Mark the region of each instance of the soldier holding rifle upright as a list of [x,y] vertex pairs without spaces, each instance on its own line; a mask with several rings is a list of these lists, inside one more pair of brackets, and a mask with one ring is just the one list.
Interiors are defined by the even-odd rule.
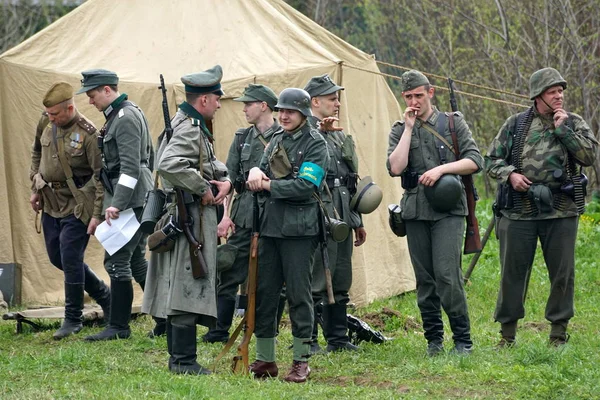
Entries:
[[[460,113],[445,114],[438,111],[431,103],[434,93],[434,89],[427,78],[419,71],[411,70],[402,74],[402,95],[406,104],[404,120],[395,123],[390,134],[387,165],[391,176],[401,176],[405,191],[401,202],[402,216],[405,222],[409,251],[417,282],[417,299],[428,344],[427,354],[433,356],[443,351],[443,338],[444,332],[441,311],[442,306],[448,316],[455,346],[453,352],[460,354],[469,354],[472,350],[470,324],[461,266],[461,256],[467,210],[466,195],[459,176],[471,174],[480,170],[483,164],[483,159],[464,119]],[[454,155],[450,122],[454,123],[460,154]]]
[[508,118],[491,144],[485,158],[488,175],[497,180],[499,184],[495,209],[497,218],[496,231],[500,242],[501,282],[494,317],[501,325],[501,338],[498,347],[509,347],[514,346],[518,320],[525,316],[524,302],[538,240],[541,244],[550,279],[550,292],[546,306],[545,317],[551,324],[549,339],[551,345],[562,346],[568,341],[567,326],[574,313],[575,244],[579,217],[584,211],[587,180],[580,167],[594,164],[598,144],[588,125],[579,115],[564,110],[564,91],[567,87],[567,82],[555,68],[544,68],[533,73],[530,78],[530,98],[534,103],[528,110]]
[[[179,374],[210,374],[209,370],[197,363],[197,323],[209,327],[214,326],[217,314],[216,293],[217,205],[221,204],[232,188],[225,165],[216,158],[213,146],[213,134],[207,129],[206,121],[212,120],[216,112],[220,108],[222,68],[218,65],[208,70],[184,76],[180,79],[184,85],[186,98],[171,121],[172,137],[163,136],[157,152],[158,172],[163,179],[163,187],[170,195],[170,203],[179,202],[176,214],[173,205],[166,206],[170,213],[181,215],[183,211],[190,216],[191,229],[189,233],[200,245],[198,252],[190,251],[190,237],[180,233],[175,239],[174,247],[163,260],[152,264],[148,274],[149,285],[144,297],[144,311],[154,314],[161,307],[166,307],[167,323],[167,341],[170,358],[168,364],[171,372]],[[198,276],[195,271],[195,257],[203,257],[202,266],[207,269]],[[182,224],[182,218],[179,218],[180,229],[186,229]]]

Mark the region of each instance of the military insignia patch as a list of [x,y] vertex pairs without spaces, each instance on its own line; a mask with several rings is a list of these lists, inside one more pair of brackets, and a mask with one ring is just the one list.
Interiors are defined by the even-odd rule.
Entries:
[[81,134],[76,132],[75,132],[71,134],[70,139],[70,147],[74,149],[81,149],[83,146],[83,138]]

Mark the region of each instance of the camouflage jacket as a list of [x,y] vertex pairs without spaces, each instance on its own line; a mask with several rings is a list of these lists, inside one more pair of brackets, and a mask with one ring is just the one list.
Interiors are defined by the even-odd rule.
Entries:
[[[588,166],[593,164],[598,144],[586,122],[577,114],[569,113],[570,124],[564,123],[558,127],[554,127],[552,116],[540,115],[534,107],[534,116],[525,138],[521,159],[522,167],[521,173],[534,183],[546,185],[555,191],[561,186],[553,177],[553,172],[558,169],[566,172],[569,153],[579,165]],[[510,162],[514,134],[516,130],[516,120],[519,114],[515,114],[507,119],[490,145],[485,160],[486,169],[489,176],[495,179],[500,183],[508,183],[508,177],[516,168]],[[555,208],[550,213],[539,213],[533,215],[519,211],[502,210],[502,214],[511,219],[545,219],[571,217],[578,215],[576,206],[573,200],[568,196],[558,193],[553,197],[564,196],[565,205],[559,210]],[[524,202],[529,202],[528,197],[523,195]]]

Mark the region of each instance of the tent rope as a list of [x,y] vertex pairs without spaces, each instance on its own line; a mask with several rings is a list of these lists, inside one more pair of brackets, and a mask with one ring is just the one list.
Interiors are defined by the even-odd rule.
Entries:
[[[480,99],[487,100],[511,106],[527,108],[531,106],[498,99],[495,99],[490,97],[484,96],[462,91],[456,90],[455,89],[455,93]],[[401,77],[394,75],[385,73],[378,71],[374,71],[349,64],[344,64],[344,66],[369,73],[383,76],[398,80],[401,80]],[[449,91],[449,89],[443,86],[431,85],[434,87],[441,90],[445,91]],[[458,80],[454,82],[459,82]],[[440,78],[447,79],[442,77]]]
[[[500,93],[529,100],[528,96],[515,93],[499,89],[481,85],[465,81],[457,80],[453,80],[458,83],[489,91]],[[410,70],[415,68],[410,68],[394,64],[376,60],[376,63],[383,65],[400,69],[405,70]],[[439,75],[427,72],[422,74],[430,76],[440,79],[446,79],[446,77]]]

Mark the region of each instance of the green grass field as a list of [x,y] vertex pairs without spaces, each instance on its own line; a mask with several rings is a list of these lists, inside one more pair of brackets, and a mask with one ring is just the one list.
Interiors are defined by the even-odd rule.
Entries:
[[[15,335],[15,321],[0,321],[0,399],[154,399],[173,398],[208,399],[558,399],[600,399],[600,321],[597,314],[600,301],[600,275],[598,257],[600,250],[600,214],[590,213],[581,219],[577,247],[575,315],[570,326],[571,341],[561,349],[547,346],[549,326],[543,315],[549,284],[541,253],[536,256],[526,305],[527,315],[519,324],[518,345],[512,349],[498,351],[493,348],[499,337],[499,325],[492,320],[499,280],[498,243],[492,235],[467,286],[475,352],[470,357],[463,357],[446,354],[432,359],[425,356],[425,345],[414,293],[377,301],[367,307],[355,310],[354,314],[376,325],[385,335],[395,339],[383,345],[361,344],[361,352],[314,356],[310,361],[312,376],[307,384],[289,384],[280,379],[261,381],[229,373],[233,350],[217,367],[217,373],[210,376],[174,376],[167,371],[166,339],[148,339],[145,334],[153,324],[147,315],[132,322],[133,335],[131,339],[104,343],[85,343],[81,338],[100,328],[86,327],[80,334],[62,341],[53,341],[52,334],[57,325],[47,321],[49,329],[37,332],[27,329],[24,334]],[[285,326],[280,337],[277,356],[284,375],[291,361],[291,332]],[[209,366],[221,349],[221,345],[198,344],[199,363]],[[481,211],[480,226],[486,227],[491,215]],[[446,347],[451,349],[450,331],[446,328]],[[485,201],[478,210],[490,209]],[[471,258],[466,257],[464,263],[465,270]]]

